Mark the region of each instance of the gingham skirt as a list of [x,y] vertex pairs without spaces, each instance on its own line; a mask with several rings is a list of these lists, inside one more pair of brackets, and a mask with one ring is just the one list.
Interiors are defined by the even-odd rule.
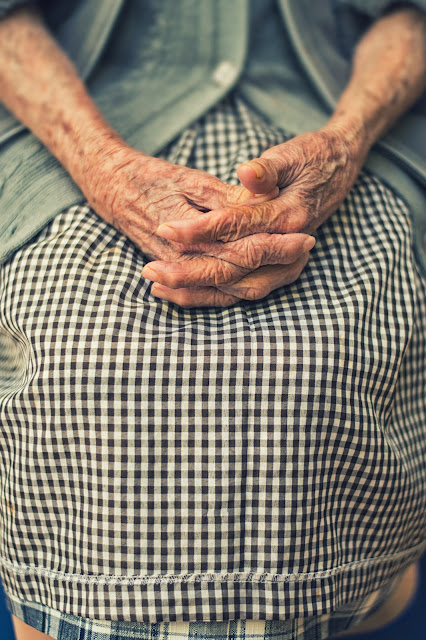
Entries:
[[[154,633],[234,637],[324,638],[360,621],[384,600],[403,569],[419,558],[426,545],[425,331],[426,283],[413,258],[410,215],[406,204],[375,177],[364,171],[339,210],[316,233],[317,243],[299,280],[257,301],[243,301],[231,307],[185,309],[150,295],[151,283],[140,275],[148,259],[130,240],[83,205],[61,212],[0,268],[0,314],[0,474],[1,492],[0,571],[10,611],[55,638],[93,639],[93,625],[102,625],[106,638],[148,638]],[[170,161],[208,171],[228,183],[237,184],[236,166],[291,135],[268,124],[234,93],[170,144],[160,156]],[[69,623],[75,631],[60,631]]]

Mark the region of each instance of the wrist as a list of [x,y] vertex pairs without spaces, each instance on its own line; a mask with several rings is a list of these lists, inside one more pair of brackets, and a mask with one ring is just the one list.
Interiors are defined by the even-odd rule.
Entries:
[[112,223],[111,216],[115,206],[115,202],[120,200],[123,189],[133,184],[135,179],[143,176],[143,180],[149,180],[149,167],[153,157],[138,151],[129,145],[113,130],[104,130],[97,132],[91,131],[91,138],[86,147],[84,157],[80,163],[82,170],[78,170],[78,176],[75,180],[86,197],[91,207],[108,222]]
[[322,133],[333,137],[333,145],[340,145],[342,149],[342,153],[346,158],[346,162],[349,168],[353,167],[353,171],[357,173],[361,168],[367,156],[372,144],[365,126],[362,120],[356,117],[350,118],[345,117],[343,118],[335,114],[321,130]]
[[347,112],[343,109],[336,108],[336,110],[323,129],[334,132],[341,137],[350,150],[352,155],[355,157],[366,155],[374,142],[371,136],[371,132],[365,119],[360,115]]
[[[136,151],[131,147],[108,125],[102,126],[93,126],[83,134],[75,151],[70,160],[69,166],[66,167],[73,178],[88,198],[90,194],[97,191],[100,184],[107,185],[118,169],[124,167]],[[145,155],[140,153],[141,158]]]

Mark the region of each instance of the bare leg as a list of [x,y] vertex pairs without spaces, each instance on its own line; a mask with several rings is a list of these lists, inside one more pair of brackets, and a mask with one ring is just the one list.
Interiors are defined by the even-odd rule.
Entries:
[[363,633],[377,630],[388,624],[398,617],[408,606],[411,602],[416,592],[419,581],[419,568],[418,563],[414,563],[407,568],[392,594],[382,607],[374,614],[352,629],[343,633],[332,637],[337,638],[349,637],[354,634]]
[[52,637],[35,629],[22,621],[22,620],[12,615],[12,620],[15,632],[16,640],[54,640]]

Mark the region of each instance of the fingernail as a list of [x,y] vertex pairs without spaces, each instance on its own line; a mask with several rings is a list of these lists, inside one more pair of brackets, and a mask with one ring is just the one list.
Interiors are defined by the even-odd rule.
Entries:
[[153,269],[153,268],[149,266],[145,266],[142,271],[141,274],[143,277],[149,280],[153,280],[158,278],[160,274]]
[[315,237],[311,236],[309,236],[304,242],[302,246],[304,252],[305,251],[306,252],[311,250],[315,245],[316,244],[316,240]]
[[243,164],[242,166],[248,166],[252,168],[255,171],[257,179],[261,180],[264,176],[264,171],[263,167],[259,164],[254,162],[248,162]]
[[170,294],[169,290],[166,289],[157,283],[154,283],[151,287],[151,295],[159,299],[170,302],[169,296]]
[[174,228],[164,224],[162,224],[157,228],[156,233],[159,236],[169,240],[173,240],[177,239],[178,235],[175,229]]

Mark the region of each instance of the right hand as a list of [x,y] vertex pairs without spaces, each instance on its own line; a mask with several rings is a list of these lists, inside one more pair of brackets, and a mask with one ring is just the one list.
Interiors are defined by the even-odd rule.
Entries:
[[260,204],[278,196],[278,187],[266,195],[256,196],[242,186],[226,185],[214,176],[202,171],[172,164],[164,160],[145,155],[124,144],[107,149],[107,153],[85,172],[83,190],[91,207],[105,220],[130,238],[149,258],[173,263],[192,260],[191,281],[187,284],[180,282],[179,287],[205,285],[207,273],[211,285],[225,285],[237,282],[245,276],[265,265],[286,265],[294,263],[307,256],[302,244],[310,237],[305,234],[271,234],[265,239],[266,234],[260,233],[231,242],[205,242],[189,245],[167,240],[156,235],[155,231],[161,223],[194,218],[214,209]]

